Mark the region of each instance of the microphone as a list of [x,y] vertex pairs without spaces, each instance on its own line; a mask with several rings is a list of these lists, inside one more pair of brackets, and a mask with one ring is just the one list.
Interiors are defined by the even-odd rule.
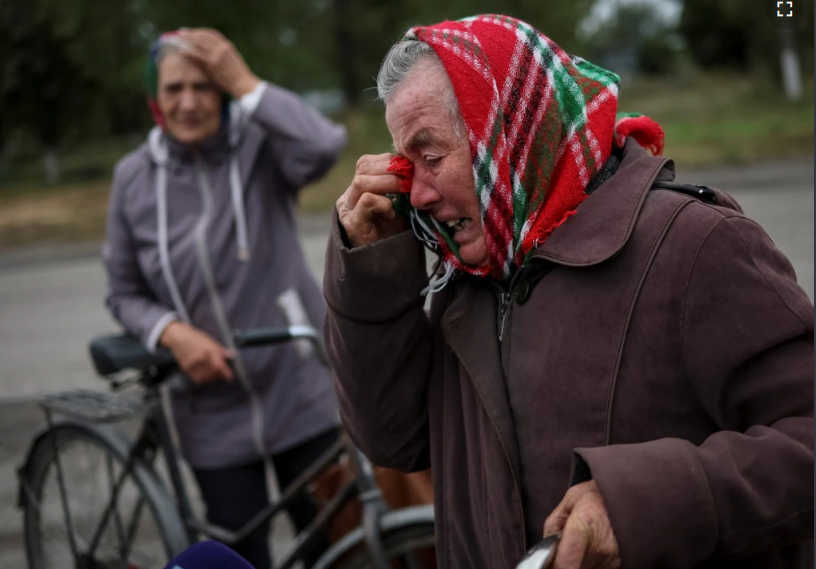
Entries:
[[252,565],[241,556],[226,545],[216,541],[209,540],[196,543],[178,555],[167,565],[164,569],[255,569]]

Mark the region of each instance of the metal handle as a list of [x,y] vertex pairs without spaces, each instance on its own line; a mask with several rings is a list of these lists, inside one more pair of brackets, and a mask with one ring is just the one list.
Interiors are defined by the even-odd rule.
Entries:
[[257,346],[266,346],[294,340],[304,339],[309,341],[312,345],[318,358],[324,365],[328,365],[328,359],[320,335],[315,328],[305,325],[294,325],[286,327],[264,327],[247,330],[234,330],[233,335],[233,340],[237,348],[243,348]]
[[552,564],[560,537],[560,532],[546,536],[538,543],[528,550],[524,558],[516,565],[515,569],[548,569]]

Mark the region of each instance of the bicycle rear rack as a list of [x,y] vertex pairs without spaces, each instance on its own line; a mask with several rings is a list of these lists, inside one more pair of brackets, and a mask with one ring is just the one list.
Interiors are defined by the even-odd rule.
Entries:
[[85,421],[96,423],[106,423],[120,421],[134,417],[145,412],[151,405],[145,401],[142,392],[112,393],[82,389],[72,390],[45,395],[37,402],[48,411]]

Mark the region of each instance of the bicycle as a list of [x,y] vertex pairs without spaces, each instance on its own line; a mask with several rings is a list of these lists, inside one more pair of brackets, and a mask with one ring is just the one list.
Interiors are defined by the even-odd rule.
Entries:
[[[172,440],[168,420],[161,407],[160,386],[179,369],[168,351],[148,352],[137,339],[127,335],[97,337],[89,346],[96,371],[110,382],[110,391],[75,390],[44,396],[40,402],[48,424],[33,440],[23,463],[18,470],[19,488],[18,506],[23,510],[24,539],[29,568],[68,567],[72,560],[74,569],[157,569],[200,538],[208,537],[230,544],[241,539],[284,508],[294,496],[343,455],[347,456],[355,476],[321,507],[313,521],[295,537],[294,544],[276,568],[288,569],[299,563],[302,552],[339,510],[357,496],[362,504],[362,523],[325,550],[315,564],[314,569],[410,567],[421,568],[433,566],[434,523],[432,506],[416,506],[389,510],[375,481],[371,464],[344,436],[245,525],[234,532],[211,524],[195,515]],[[264,328],[234,333],[236,345],[242,348],[306,339],[322,354],[317,332],[308,326]],[[135,437],[126,435],[121,427],[134,422]]]

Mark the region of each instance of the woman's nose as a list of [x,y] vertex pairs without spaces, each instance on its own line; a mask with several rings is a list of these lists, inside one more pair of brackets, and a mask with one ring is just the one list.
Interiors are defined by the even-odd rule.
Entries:
[[180,101],[179,99],[180,107],[184,110],[191,110],[196,108],[197,102],[197,95],[193,90],[189,89],[184,89],[180,94]]
[[410,202],[412,206],[418,209],[427,209],[433,204],[441,199],[439,192],[432,186],[422,181],[420,176],[415,175],[411,186],[410,197]]

